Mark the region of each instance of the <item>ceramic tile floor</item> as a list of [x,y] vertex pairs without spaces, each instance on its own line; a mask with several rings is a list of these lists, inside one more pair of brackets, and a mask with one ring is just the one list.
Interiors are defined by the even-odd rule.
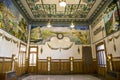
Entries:
[[90,75],[32,75],[28,76],[21,80],[102,80],[94,76]]

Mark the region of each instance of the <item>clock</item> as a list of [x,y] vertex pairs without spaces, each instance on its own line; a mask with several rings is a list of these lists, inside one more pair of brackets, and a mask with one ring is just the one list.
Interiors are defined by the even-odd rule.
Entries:
[[58,39],[63,39],[63,37],[64,37],[62,33],[58,33],[57,36]]

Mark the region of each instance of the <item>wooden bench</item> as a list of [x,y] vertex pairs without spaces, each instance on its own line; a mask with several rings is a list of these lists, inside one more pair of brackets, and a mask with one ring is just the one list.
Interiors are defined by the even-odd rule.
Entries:
[[16,80],[16,72],[14,71],[8,71],[10,72],[6,72],[0,73],[0,80]]
[[108,71],[106,74],[106,80],[120,80],[120,72],[112,71]]

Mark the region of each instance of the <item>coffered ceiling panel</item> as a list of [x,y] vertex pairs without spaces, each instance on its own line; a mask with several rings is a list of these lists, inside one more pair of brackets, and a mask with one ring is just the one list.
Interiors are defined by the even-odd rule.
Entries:
[[29,20],[34,21],[50,21],[48,20],[57,21],[72,21],[70,20],[75,21],[86,21],[93,15],[95,10],[99,7],[98,11],[102,6],[103,4],[104,6],[105,1],[108,1],[106,0],[65,0],[67,5],[65,7],[61,7],[59,4],[60,1],[58,0],[13,0],[14,3],[17,4],[17,7],[22,10],[21,11]]

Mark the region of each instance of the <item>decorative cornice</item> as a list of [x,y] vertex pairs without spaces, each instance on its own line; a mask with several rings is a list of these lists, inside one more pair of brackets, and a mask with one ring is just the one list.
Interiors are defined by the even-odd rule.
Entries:
[[24,4],[23,6],[20,0],[12,0],[12,1],[14,4],[18,9],[23,16],[27,21],[29,24],[35,24],[40,25],[41,23],[41,26],[46,25],[46,24],[50,19],[53,23],[57,22],[58,25],[58,23],[61,25],[63,25],[59,23],[59,22],[62,22],[64,24],[69,25],[71,24],[65,24],[70,22],[73,21],[78,24],[80,25],[83,24],[81,25],[86,24],[90,25],[97,17],[105,8],[107,6],[109,5],[107,4],[110,4],[112,0],[102,0],[100,4],[98,6],[94,12],[94,14],[92,14],[88,20],[85,18],[64,18],[66,17],[60,18],[59,17],[53,18],[49,18],[43,19],[45,18],[41,19],[43,18],[36,19],[32,19],[28,12],[26,10],[24,6]]
[[[61,27],[66,27],[70,26],[71,22],[71,20],[65,20],[67,21],[63,20],[51,20],[50,22],[52,26],[54,26],[58,27],[56,26]],[[37,21],[32,21],[31,24],[34,25],[39,26],[37,25],[42,26],[46,26],[48,22],[47,20],[40,21],[38,20],[39,21],[35,20]],[[89,25],[88,21],[82,21],[78,20],[80,21],[74,21],[74,23],[76,26],[79,25]]]
[[[81,23],[81,22],[85,22],[88,23],[85,18],[79,18],[79,17],[75,17],[74,19],[73,17],[69,18],[67,17],[65,18],[65,17],[55,17],[56,19],[55,19],[51,17],[51,18],[43,18],[42,20],[41,18],[38,18],[38,20],[36,20],[37,18],[35,19],[34,18],[31,18],[31,16],[29,15],[29,13],[26,11],[26,9],[25,9],[24,5],[21,3],[21,0],[12,0],[13,3],[14,3],[14,5],[17,7],[20,12],[24,17],[27,20],[27,22],[31,24],[34,23],[36,21],[36,22],[41,22],[42,23],[43,21],[48,21],[51,20],[51,19],[56,22],[56,21],[59,22],[59,21],[63,21],[64,22],[64,21],[67,22],[68,21],[69,22],[69,21],[75,21],[76,22],[76,21],[79,21]],[[78,10],[81,0],[79,1],[79,4],[76,4],[78,7],[77,7]],[[72,4],[69,4],[68,6],[74,6]],[[76,15],[78,15],[78,12],[76,12]],[[43,5],[43,2],[42,2],[42,5]],[[74,8],[73,9],[74,10]],[[44,19],[46,19],[44,20]],[[57,20],[55,21],[55,20]],[[94,3],[93,3],[94,4]],[[67,7],[66,7],[67,8]]]
[[[22,15],[25,19],[28,24],[31,20],[32,20],[30,16],[27,12],[25,8],[24,8],[22,4],[17,4],[20,2],[17,3],[16,1],[18,0],[11,0],[15,6],[16,8],[17,6],[17,8]],[[23,8],[18,7],[20,6]],[[23,11],[24,11],[24,12],[23,13]],[[19,6],[18,6],[18,5],[19,5]]]
[[102,13],[105,9],[113,0],[103,0],[99,5],[94,12],[93,16],[92,14],[91,17],[89,18],[89,22],[91,25],[93,21]]

